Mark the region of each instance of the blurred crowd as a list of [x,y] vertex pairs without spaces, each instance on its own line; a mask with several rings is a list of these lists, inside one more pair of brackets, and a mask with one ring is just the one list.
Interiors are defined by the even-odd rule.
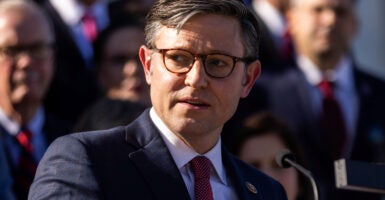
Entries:
[[[322,200],[347,199],[367,200],[380,199],[380,195],[370,193],[342,190],[335,187],[333,162],[341,158],[371,162],[385,162],[385,82],[379,78],[362,70],[351,52],[352,41],[360,27],[354,8],[356,0],[251,0],[246,2],[260,23],[261,34],[259,58],[262,64],[262,73],[248,97],[241,100],[236,113],[223,128],[222,140],[228,149],[245,161],[260,169],[282,183],[290,200],[302,200],[311,199],[310,184],[293,169],[279,169],[274,159],[276,152],[284,148],[289,149],[298,157],[299,163],[314,172]],[[147,108],[151,106],[149,90],[138,55],[139,47],[144,44],[144,18],[155,0],[0,0],[0,199],[27,199],[28,189],[39,161],[50,143],[56,138],[74,131],[88,131],[109,128],[128,124]]]

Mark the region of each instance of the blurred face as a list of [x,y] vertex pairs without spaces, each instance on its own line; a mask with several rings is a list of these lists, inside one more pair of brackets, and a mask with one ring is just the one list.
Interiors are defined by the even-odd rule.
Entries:
[[[151,98],[154,109],[167,126],[175,133],[179,134],[184,138],[188,140],[201,139],[205,136],[211,136],[217,140],[223,125],[234,113],[238,104],[239,99],[247,96],[260,71],[259,61],[252,62],[247,68],[245,63],[241,61],[236,62],[234,70],[228,77],[222,78],[212,78],[206,74],[201,57],[197,58],[188,72],[176,74],[167,70],[164,63],[162,53],[142,46],[140,54],[141,60],[145,69],[146,77],[147,82],[151,85]],[[201,54],[220,53],[240,57],[245,57],[241,37],[241,32],[239,24],[236,20],[228,17],[217,15],[197,15],[190,19],[182,28],[179,32],[174,28],[163,27],[156,37],[155,47],[158,49],[180,49],[188,51],[194,54]],[[170,57],[179,62],[178,57]]]
[[316,58],[333,55],[338,57],[347,52],[350,43],[355,33],[356,27],[356,19],[354,14],[353,5],[351,0],[296,0],[294,6],[288,11],[288,21],[291,33],[296,45],[296,50],[301,54],[303,54],[311,58]]
[[279,151],[287,147],[284,145],[276,134],[272,133],[259,136],[255,136],[247,140],[243,145],[240,151],[239,157],[246,162],[251,164],[267,174],[271,176],[281,183],[285,189],[289,200],[295,200],[298,194],[298,175],[294,168],[285,169],[278,166],[275,161],[275,154]]
[[2,106],[9,105],[16,105],[33,103],[40,104],[49,85],[52,78],[53,70],[52,54],[53,54],[51,46],[53,40],[50,34],[47,24],[43,23],[41,18],[29,12],[13,10],[7,13],[0,14],[0,95],[2,99],[0,101]]
[[138,52],[141,45],[144,44],[144,35],[142,30],[138,28],[128,27],[117,30],[111,35],[106,44],[104,51],[104,56],[100,65],[99,77],[99,81],[106,92],[106,94],[109,98],[116,99],[130,100],[130,101],[142,103],[146,105],[150,105],[149,91],[148,86],[145,80],[144,73],[139,59]]

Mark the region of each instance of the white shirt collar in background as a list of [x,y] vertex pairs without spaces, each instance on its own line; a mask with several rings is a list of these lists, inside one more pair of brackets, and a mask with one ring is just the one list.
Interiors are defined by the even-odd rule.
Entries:
[[[355,92],[354,83],[352,60],[345,56],[341,58],[341,59],[333,71],[328,72],[333,78],[336,83],[338,90],[341,90]],[[299,55],[297,59],[298,66],[303,72],[306,78],[310,84],[315,86],[319,84],[323,77],[322,72],[318,68],[311,60],[304,56]]]
[[253,8],[258,14],[262,19],[265,24],[266,24],[268,28],[275,36],[280,37],[285,33],[286,29],[286,21],[283,15],[266,0],[260,0],[256,1],[253,1],[252,4]]
[[[78,25],[87,9],[85,5],[76,0],[49,0],[53,7],[54,7],[65,23],[71,27],[77,26]],[[96,19],[98,27],[101,30],[105,28],[109,23],[108,10],[107,1],[103,0],[98,0],[90,7],[91,11]]]

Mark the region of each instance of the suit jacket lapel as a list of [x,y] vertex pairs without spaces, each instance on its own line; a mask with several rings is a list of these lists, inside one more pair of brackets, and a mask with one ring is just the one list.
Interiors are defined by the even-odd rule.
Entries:
[[229,177],[233,185],[233,188],[235,188],[238,195],[239,199],[246,200],[252,199],[255,200],[259,200],[261,199],[260,195],[250,192],[250,189],[247,188],[247,184],[250,184],[256,187],[256,191],[259,191],[259,189],[255,184],[251,184],[252,181],[247,179],[247,175],[241,170],[231,157],[230,153],[223,148],[222,149],[222,157],[223,163],[225,167],[227,176]]
[[190,198],[184,182],[175,163],[164,142],[161,137],[159,132],[149,117],[148,110],[139,118],[139,126],[141,130],[137,131],[135,136],[137,139],[138,145],[143,147],[129,154],[129,158],[132,160],[139,170],[157,199],[188,199]]

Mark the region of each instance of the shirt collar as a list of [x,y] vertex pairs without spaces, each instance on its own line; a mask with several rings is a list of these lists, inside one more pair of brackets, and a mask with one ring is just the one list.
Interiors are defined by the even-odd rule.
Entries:
[[[31,131],[33,135],[38,134],[43,130],[43,127],[45,119],[44,108],[40,107],[32,118],[30,122],[28,122],[27,126]],[[21,125],[16,122],[7,116],[6,115],[2,109],[0,107],[0,124],[2,124],[5,130],[11,135],[15,136],[20,131]]]
[[[50,0],[50,2],[55,9],[61,17],[64,22],[70,26],[76,26],[80,21],[87,9],[87,7],[83,4],[77,0]],[[108,16],[107,2],[104,0],[98,0],[89,8],[95,16],[98,24],[98,26],[101,22],[104,27],[107,22]]]
[[[328,72],[330,79],[336,82],[339,88],[354,88],[353,81],[354,80],[353,76],[353,72],[352,61],[347,56],[343,56],[340,60],[337,65],[332,71]],[[310,83],[312,85],[317,85],[322,81],[323,77],[321,70],[309,59],[307,57],[299,55],[297,59],[297,62],[300,69],[304,74],[306,78]]]
[[[150,113],[150,117],[154,123],[156,127],[160,130],[161,136],[165,142],[167,147],[169,150],[179,170],[180,170],[190,162],[196,156],[200,155],[191,148],[189,147],[170,130],[164,123],[156,113],[154,108],[151,108]],[[211,162],[216,172],[220,179],[223,183],[227,184],[225,173],[222,161],[221,143],[221,139],[219,139],[216,145],[208,152],[202,155],[207,157]]]
[[261,0],[257,1],[253,1],[252,5],[254,9],[262,19],[270,31],[275,35],[280,36],[284,34],[286,30],[286,21],[283,15],[273,6],[266,0]]

